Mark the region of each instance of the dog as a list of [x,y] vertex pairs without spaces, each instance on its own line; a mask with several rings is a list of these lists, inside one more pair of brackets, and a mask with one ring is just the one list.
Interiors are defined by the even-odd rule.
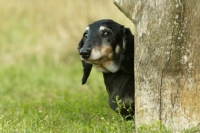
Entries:
[[83,70],[82,84],[85,84],[90,74],[92,67],[95,67],[99,71],[103,73],[104,81],[109,97],[109,104],[111,108],[122,116],[126,120],[132,120],[134,117],[135,108],[134,99],[134,41],[134,37],[129,28],[125,28],[125,27],[112,20],[108,19],[102,19],[104,20],[99,20],[92,23],[88,25],[78,45],[78,52],[80,56],[82,62]]

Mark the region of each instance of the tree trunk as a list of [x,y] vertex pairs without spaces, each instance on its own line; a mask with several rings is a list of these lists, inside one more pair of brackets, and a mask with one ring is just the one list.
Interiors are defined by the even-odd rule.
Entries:
[[177,132],[186,128],[196,127],[200,124],[200,0],[148,0],[114,0],[114,2],[121,11],[129,18],[130,18],[135,25],[135,101],[136,110],[135,117],[136,130],[138,130],[141,125],[146,124],[153,124],[151,123],[158,120],[163,124],[174,132]]

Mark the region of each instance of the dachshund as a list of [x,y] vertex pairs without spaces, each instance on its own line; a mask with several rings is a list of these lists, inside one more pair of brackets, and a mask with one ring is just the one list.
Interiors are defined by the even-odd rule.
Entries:
[[82,84],[85,84],[90,74],[92,67],[95,67],[99,71],[103,73],[104,81],[105,86],[109,96],[109,104],[111,108],[122,116],[126,120],[133,120],[135,111],[134,96],[135,91],[134,90],[134,48],[134,36],[131,32],[129,28],[125,28],[125,27],[112,20],[108,19],[102,19],[104,20],[99,20],[92,23],[88,25],[78,45],[78,52],[80,56],[82,62],[83,70]]

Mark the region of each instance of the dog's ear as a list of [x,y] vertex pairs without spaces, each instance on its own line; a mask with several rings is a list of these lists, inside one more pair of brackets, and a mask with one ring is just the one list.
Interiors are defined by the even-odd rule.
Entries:
[[[92,64],[90,64],[86,62],[83,60],[81,60],[83,68],[83,74],[82,81],[82,85],[85,84],[90,74],[92,68]],[[82,38],[78,45],[78,53],[83,46],[84,45],[83,38]]]
[[123,43],[122,50],[120,59],[121,61],[121,68],[124,72],[129,73],[134,73],[134,37],[129,28],[122,27],[123,36],[122,41],[123,39]]
[[82,61],[83,71],[82,84],[82,85],[85,84],[90,74],[92,68],[92,64],[90,64],[84,61]]

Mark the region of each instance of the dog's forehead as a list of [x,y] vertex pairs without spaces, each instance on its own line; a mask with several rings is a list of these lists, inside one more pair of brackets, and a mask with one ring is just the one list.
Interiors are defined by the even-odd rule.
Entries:
[[85,31],[89,30],[89,26],[87,26],[85,30],[87,30]]
[[120,27],[120,24],[117,23],[111,20],[99,20],[101,21],[96,21],[86,27],[86,30],[100,30],[111,29],[115,29]]

